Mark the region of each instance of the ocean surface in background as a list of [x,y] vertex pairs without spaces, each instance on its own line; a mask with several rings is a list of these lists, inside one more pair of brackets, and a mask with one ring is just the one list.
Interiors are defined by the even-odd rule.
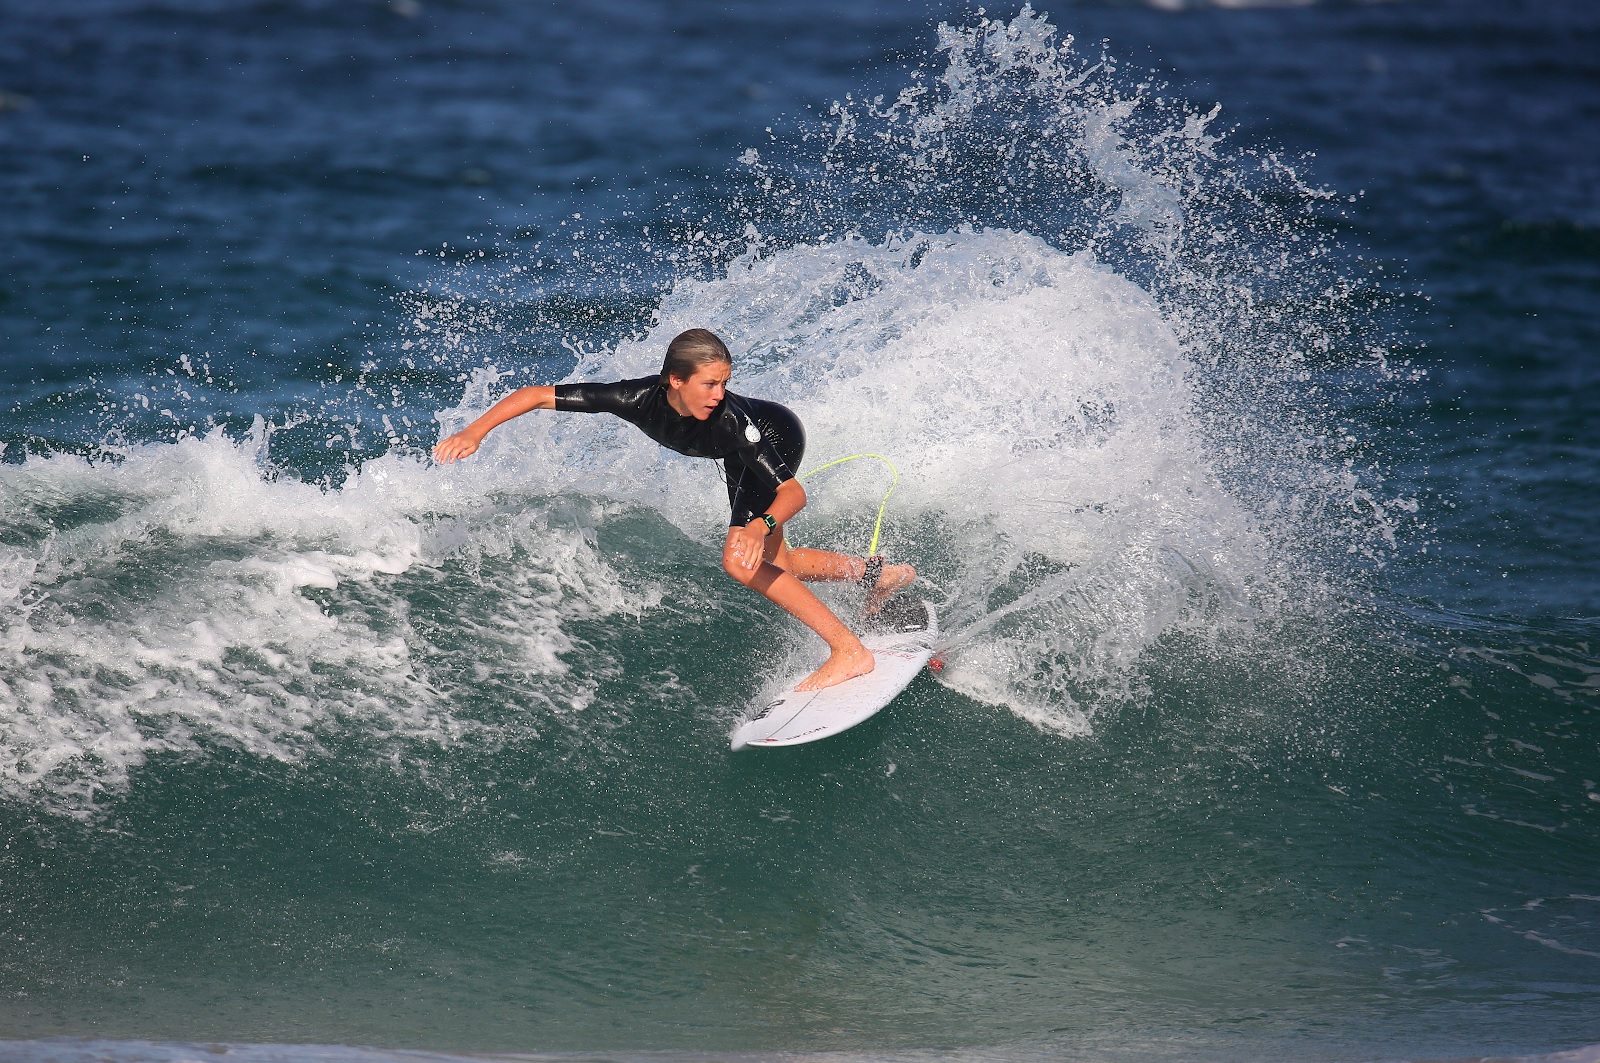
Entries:
[[[955,4],[274,0],[0,1],[0,1058],[24,1060],[415,1060],[480,1055],[573,1059],[1215,1060],[1600,1059],[1600,418],[1600,7],[1572,2],[1053,3],[981,11]],[[874,450],[900,468],[884,546],[918,565],[947,633],[943,667],[858,730],[806,749],[730,754],[727,739],[769,673],[818,654],[814,640],[719,572],[723,486],[712,464],[666,453],[613,419],[535,415],[506,425],[467,463],[434,467],[426,449],[515,385],[651,373],[670,335],[709,325],[736,350],[735,390],[792,404],[809,426],[808,463]],[[886,483],[863,461],[818,476],[794,539],[859,552]]]

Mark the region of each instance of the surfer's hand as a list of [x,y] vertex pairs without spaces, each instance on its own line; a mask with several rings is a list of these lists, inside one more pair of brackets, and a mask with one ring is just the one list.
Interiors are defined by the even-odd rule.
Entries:
[[739,567],[747,572],[753,572],[764,560],[764,551],[765,529],[762,525],[730,528],[728,545]]
[[433,450],[434,459],[443,464],[448,464],[467,457],[476,452],[481,442],[480,438],[463,431],[440,441]]

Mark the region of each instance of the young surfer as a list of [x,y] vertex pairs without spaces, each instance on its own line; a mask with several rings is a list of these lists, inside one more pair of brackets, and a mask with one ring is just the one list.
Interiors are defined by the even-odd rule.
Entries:
[[535,409],[612,414],[630,422],[661,445],[685,455],[723,460],[732,513],[723,551],[723,568],[735,579],[773,601],[817,633],[830,647],[829,660],[795,687],[801,691],[825,688],[874,670],[872,653],[801,581],[863,581],[870,584],[869,610],[915,578],[913,567],[812,549],[786,547],[782,526],[806,505],[806,493],[795,475],[805,447],[804,429],[792,410],[776,403],[727,392],[733,362],[725,344],[713,332],[697,328],[681,333],[669,345],[660,375],[611,383],[583,383],[522,388],[505,397],[465,429],[435,445],[434,455],[443,464],[473,455],[489,431],[508,420]]

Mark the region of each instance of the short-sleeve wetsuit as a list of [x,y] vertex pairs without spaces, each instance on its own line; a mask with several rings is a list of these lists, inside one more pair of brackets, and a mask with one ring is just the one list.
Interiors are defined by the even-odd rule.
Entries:
[[559,411],[612,414],[635,425],[659,445],[689,456],[722,459],[731,508],[730,526],[744,526],[766,512],[774,500],[778,486],[795,476],[804,452],[805,434],[801,422],[791,410],[777,403],[728,393],[706,421],[678,414],[667,401],[666,387],[658,376],[608,383],[578,383],[555,385],[555,409]]

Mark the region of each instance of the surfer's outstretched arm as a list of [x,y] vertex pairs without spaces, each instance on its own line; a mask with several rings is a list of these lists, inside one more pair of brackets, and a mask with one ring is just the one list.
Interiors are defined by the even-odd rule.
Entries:
[[475,452],[488,432],[506,421],[535,409],[555,409],[554,386],[533,386],[519,389],[506,396],[463,430],[439,442],[432,451],[437,461],[447,464],[469,456]]

